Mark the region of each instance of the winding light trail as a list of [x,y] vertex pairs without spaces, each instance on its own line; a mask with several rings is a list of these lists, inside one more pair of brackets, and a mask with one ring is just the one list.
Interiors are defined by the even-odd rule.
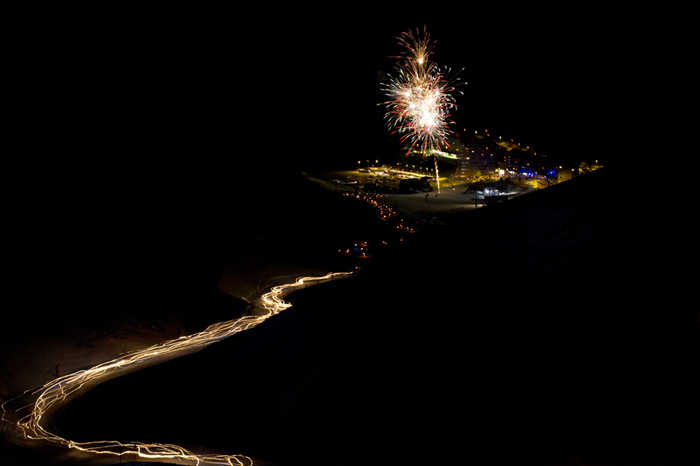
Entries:
[[[149,362],[155,362],[156,358],[173,357],[197,351],[237,333],[254,327],[291,306],[282,299],[285,295],[301,286],[329,281],[336,277],[345,278],[354,272],[340,272],[318,277],[307,277],[297,278],[295,283],[276,286],[255,300],[255,312],[262,315],[245,316],[238,319],[214,324],[201,332],[174,340],[169,340],[142,350],[128,353],[118,358],[98,365],[90,369],[76,372],[56,379],[35,390],[29,390],[21,395],[0,405],[3,411],[2,420],[14,424],[20,428],[27,439],[47,441],[85,452],[114,455],[119,456],[129,454],[137,455],[141,458],[184,460],[188,462],[235,466],[253,465],[252,459],[243,455],[198,455],[176,445],[164,444],[146,444],[138,442],[124,443],[112,441],[75,442],[58,436],[47,431],[39,422],[49,409],[53,408],[86,385],[93,386],[127,370],[136,370],[136,366]],[[9,404],[16,405],[21,403],[25,404],[14,409],[5,407]],[[10,420],[5,417],[10,412],[19,419]],[[23,416],[20,412],[28,408],[31,412]]]

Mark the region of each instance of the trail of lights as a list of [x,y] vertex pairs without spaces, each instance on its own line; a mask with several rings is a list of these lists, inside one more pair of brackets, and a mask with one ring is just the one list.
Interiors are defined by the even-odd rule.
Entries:
[[[43,440],[85,452],[118,456],[132,454],[145,459],[170,459],[201,464],[207,464],[236,466],[253,465],[252,459],[243,455],[198,455],[179,446],[167,444],[148,444],[137,442],[123,443],[116,441],[101,441],[77,442],[66,439],[47,431],[40,423],[47,412],[83,388],[88,388],[128,370],[135,370],[137,366],[158,358],[173,357],[197,351],[240,332],[254,327],[291,306],[281,298],[301,286],[323,282],[352,275],[352,272],[340,272],[318,277],[300,277],[293,283],[276,286],[255,300],[255,314],[234,320],[214,324],[201,332],[174,340],[169,340],[145,349],[126,354],[118,358],[98,365],[92,368],[57,378],[37,389],[29,391],[1,405],[3,411],[2,420],[14,424],[21,429],[26,439]],[[19,419],[8,420],[8,414]],[[22,412],[28,409],[29,413],[23,416]],[[18,406],[15,410],[9,406]]]
[[[385,204],[378,201],[370,195],[365,195],[345,193],[344,196],[356,199],[357,200],[362,201],[370,205],[374,210],[375,215],[382,220],[388,221],[391,219],[395,219],[398,215],[395,209]],[[397,229],[410,233],[415,233],[419,231],[413,226],[408,225],[404,219],[401,218],[397,221],[392,222]]]
[[[450,94],[455,88],[435,64],[429,60],[433,47],[425,27],[422,36],[417,30],[415,35],[409,30],[397,38],[403,49],[396,66],[397,77],[389,76],[388,83],[385,87],[385,93],[390,100],[386,102],[387,110],[386,117],[390,128],[396,129],[392,132],[401,134],[400,142],[411,142],[407,156],[418,146],[424,159],[427,151],[436,151],[441,145],[450,147],[446,137],[452,132],[448,125],[452,123],[449,119],[451,109],[456,108],[455,98]],[[437,182],[438,194],[440,190],[439,174],[436,154],[435,161],[435,171]]]

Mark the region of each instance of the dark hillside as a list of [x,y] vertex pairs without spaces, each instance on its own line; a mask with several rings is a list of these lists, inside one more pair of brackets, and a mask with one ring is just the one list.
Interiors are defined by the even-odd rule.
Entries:
[[[697,459],[688,448],[699,433],[692,413],[697,413],[697,309],[688,305],[698,273],[683,266],[697,258],[697,228],[691,219],[698,206],[635,194],[633,179],[654,172],[654,159],[622,172],[606,170],[464,217],[465,225],[442,237],[426,238],[418,249],[353,278],[299,292],[294,307],[257,328],[187,358],[104,385],[79,401],[60,426],[75,435],[121,436],[124,431],[146,440],[199,444],[289,464],[551,464],[578,455],[591,464],[687,464]],[[106,424],[80,432],[93,406],[104,406],[106,396],[115,407]],[[213,433],[204,425],[227,425]],[[148,386],[154,397],[141,395]],[[130,396],[128,387],[140,388]]]

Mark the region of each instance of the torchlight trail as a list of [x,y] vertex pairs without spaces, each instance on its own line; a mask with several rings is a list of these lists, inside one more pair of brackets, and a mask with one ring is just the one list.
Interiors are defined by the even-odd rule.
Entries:
[[406,156],[418,145],[424,159],[428,150],[433,151],[438,192],[440,192],[439,174],[436,151],[442,146],[450,147],[446,137],[453,132],[448,126],[454,122],[449,120],[451,109],[457,107],[454,97],[449,93],[456,90],[435,64],[429,60],[433,45],[425,28],[422,37],[417,30],[415,35],[409,30],[397,38],[404,50],[400,56],[396,57],[398,61],[395,67],[397,77],[389,77],[389,81],[384,87],[385,94],[391,99],[384,103],[387,107],[386,117],[390,128],[395,128],[392,134],[397,133],[401,134],[400,142],[410,141],[411,145]]
[[[220,341],[234,334],[254,327],[291,306],[282,299],[288,293],[311,282],[319,283],[331,280],[335,277],[348,277],[354,272],[338,272],[319,277],[300,277],[293,283],[272,287],[270,292],[262,295],[255,301],[255,311],[262,309],[262,315],[245,316],[238,319],[214,324],[201,332],[174,340],[169,340],[142,350],[136,351],[86,370],[79,371],[56,379],[35,390],[30,390],[19,396],[2,404],[3,414],[1,420],[12,423],[21,428],[26,439],[43,440],[85,452],[120,456],[132,453],[142,458],[159,459],[175,459],[199,463],[234,466],[253,465],[252,459],[243,455],[198,455],[179,446],[167,444],[146,444],[138,442],[124,443],[113,441],[74,442],[51,433],[39,424],[47,412],[87,385],[95,385],[120,371],[131,369],[148,361],[185,352],[193,352]],[[8,412],[14,413],[20,419],[11,421],[5,417]],[[19,405],[22,401],[26,404],[15,409],[6,409],[6,404]],[[31,408],[30,412],[22,417],[20,411]],[[26,401],[27,397],[35,401]]]

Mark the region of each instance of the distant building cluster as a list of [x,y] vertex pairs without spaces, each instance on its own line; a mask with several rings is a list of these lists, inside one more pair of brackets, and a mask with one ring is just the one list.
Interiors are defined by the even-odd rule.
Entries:
[[[480,135],[476,132],[468,135],[459,135],[460,144],[452,144],[455,162],[451,177],[455,179],[473,179],[483,177],[497,178],[518,176],[519,177],[533,177],[544,178],[557,183],[571,179],[579,174],[579,167],[551,164],[547,157],[517,143],[504,141],[500,138],[492,138],[487,133]],[[600,167],[598,165],[591,165],[585,164],[585,171],[590,171]]]

